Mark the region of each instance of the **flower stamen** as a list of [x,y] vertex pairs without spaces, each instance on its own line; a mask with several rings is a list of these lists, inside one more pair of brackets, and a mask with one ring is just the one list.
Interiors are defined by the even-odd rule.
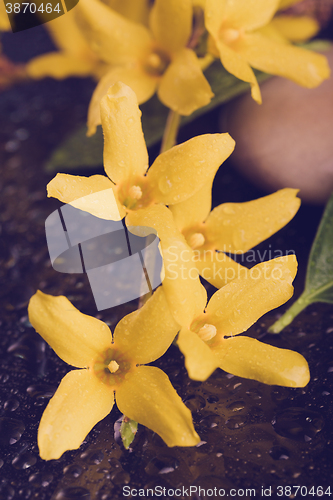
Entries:
[[189,246],[193,249],[195,249],[201,247],[205,242],[205,238],[203,234],[201,233],[193,233],[189,240]]
[[226,44],[230,44],[234,42],[239,39],[240,35],[240,31],[239,30],[230,28],[231,29],[224,29],[221,34],[222,34],[222,38],[223,40]]
[[129,192],[128,193],[130,198],[137,200],[141,199],[141,198],[143,194],[142,190],[140,186],[132,186],[129,190]]
[[216,336],[217,330],[215,326],[210,324],[206,324],[198,331],[198,335],[201,339],[202,340],[206,342],[210,340],[214,337]]
[[156,76],[162,76],[170,63],[170,59],[166,53],[160,50],[155,50],[149,54],[144,64],[144,68],[149,75]]

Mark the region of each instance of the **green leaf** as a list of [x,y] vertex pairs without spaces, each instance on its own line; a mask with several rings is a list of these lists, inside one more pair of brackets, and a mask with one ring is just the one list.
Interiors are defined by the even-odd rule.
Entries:
[[[103,163],[103,136],[101,127],[99,126],[95,135],[91,137],[86,136],[86,124],[82,124],[55,150],[46,165],[46,171],[50,172],[71,170],[86,168],[100,167]],[[208,80],[215,95],[211,102],[206,106],[201,108],[191,115],[182,118],[181,125],[189,123],[199,116],[211,110],[217,106],[228,101],[234,97],[247,91],[251,88],[248,83],[239,80],[224,69],[219,61],[215,61],[205,72],[205,75]],[[169,110],[161,103],[156,96],[140,106],[142,113],[142,124],[146,142],[148,148],[157,143],[162,138]],[[269,75],[259,72],[255,72],[259,82],[269,78]]]
[[272,333],[278,333],[286,326],[291,323],[296,316],[307,306],[315,302],[323,302],[333,304],[333,204],[333,193],[327,205],[321,221],[310,253],[308,264],[304,291],[297,301],[293,304],[281,318],[270,327],[269,331]]
[[124,447],[127,449],[129,448],[135,437],[137,431],[138,425],[138,423],[133,420],[130,419],[124,415],[123,418],[120,429],[120,433]]

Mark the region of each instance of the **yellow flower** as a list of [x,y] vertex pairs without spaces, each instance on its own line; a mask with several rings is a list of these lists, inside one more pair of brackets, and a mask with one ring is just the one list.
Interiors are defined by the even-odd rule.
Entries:
[[303,387],[309,382],[309,372],[306,360],[299,354],[289,350],[277,348],[260,342],[252,338],[244,336],[233,336],[244,332],[264,314],[286,302],[293,294],[292,281],[296,273],[297,265],[295,256],[287,256],[278,258],[258,265],[249,270],[243,269],[240,276],[223,287],[212,296],[204,313],[206,302],[202,299],[201,314],[192,318],[192,322],[187,325],[183,324],[178,339],[178,345],[185,357],[185,363],[189,376],[195,380],[206,380],[217,367],[235,375],[246,378],[254,379],[263,383],[293,387]]
[[232,337],[244,332],[258,320],[262,315],[289,300],[293,293],[292,282],[297,270],[297,262],[294,255],[274,259],[260,264],[249,269],[239,266],[237,278],[225,285],[213,295],[206,308],[207,294],[198,277],[198,270],[193,259],[193,251],[180,236],[175,246],[176,239],[173,235],[174,229],[165,212],[171,212],[165,207],[156,205],[152,208],[133,212],[128,215],[128,224],[135,226],[149,226],[155,229],[161,240],[166,281],[163,285],[170,312],[181,327],[177,343],[185,358],[185,365],[191,378],[200,381],[206,380],[216,368],[220,368],[232,374],[257,380],[264,383],[295,387],[305,386],[309,380],[309,372],[306,360],[298,353],[264,344],[252,338],[243,336]]
[[[286,225],[295,215],[300,205],[300,199],[296,197],[298,190],[286,188],[259,199],[243,203],[223,203],[211,211],[211,191],[212,181],[208,181],[195,195],[183,202],[170,206],[170,210],[173,216],[174,223],[182,235],[182,247],[179,258],[175,258],[175,244],[168,241],[168,245],[164,245],[163,262],[180,262],[190,268],[193,277],[195,267],[202,277],[214,286],[220,288],[240,275],[245,268],[226,255],[228,253],[243,254],[266,239]],[[128,226],[147,226],[155,228],[163,244],[165,240],[166,227],[171,227],[170,216],[157,205],[153,210],[149,208],[130,213],[126,218]],[[180,245],[180,234],[176,243]],[[164,223],[169,217],[168,226]],[[175,236],[177,231],[173,229]]]
[[[44,54],[33,59],[27,63],[26,67],[27,73],[31,78],[38,79],[46,77],[52,77],[58,79],[63,79],[72,76],[91,76],[98,80],[109,70],[109,65],[98,58],[96,54],[91,49],[76,19],[76,13],[72,10],[64,15],[44,24],[59,51]],[[133,21],[147,24],[149,9],[149,0],[108,0],[107,4],[113,9]],[[0,29],[2,19],[0,15]],[[38,13],[42,18],[44,14]]]
[[265,29],[272,19],[279,7],[279,0],[207,0],[205,14],[206,27],[213,39],[217,53],[220,57],[222,63],[227,70],[238,78],[250,83],[252,96],[257,102],[261,104],[261,96],[259,86],[251,66],[262,71],[290,79],[302,86],[310,88],[316,87],[325,79],[329,77],[330,72],[326,57],[289,44],[286,39],[279,40],[279,31],[275,40],[272,34],[273,26],[269,26],[269,36],[265,33]]
[[222,252],[242,254],[266,239],[286,225],[295,215],[300,205],[300,199],[296,197],[298,190],[287,188],[259,199],[243,203],[224,203],[215,208],[210,213],[211,201],[211,184],[208,184],[192,197],[185,201],[170,207],[176,224],[184,236],[188,244],[194,251],[194,258],[201,276],[216,287],[220,288],[240,274],[242,267]]
[[150,15],[149,28],[120,15],[98,0],[80,0],[76,9],[88,42],[99,58],[110,65],[110,70],[100,81],[93,95],[88,112],[88,135],[94,134],[97,125],[101,123],[99,104],[111,84],[121,81],[130,86],[137,95],[139,103],[145,102],[157,91],[159,99],[168,107],[183,115],[189,115],[197,109],[208,104],[213,96],[210,86],[202,72],[199,60],[193,50],[187,48],[192,29],[192,0],[155,0]]
[[172,205],[185,201],[199,191],[207,183],[211,184],[216,172],[221,164],[231,153],[234,147],[234,142],[228,134],[209,134],[196,137],[161,154],[148,170],[148,155],[142,131],[140,116],[136,95],[129,87],[121,83],[115,83],[101,101],[101,110],[104,138],[104,164],[107,177],[100,175],[94,175],[90,177],[83,177],[64,174],[58,174],[47,186],[49,197],[54,197],[101,218],[111,220],[121,220],[127,213],[158,204]]
[[[88,177],[59,174],[47,185],[48,195],[103,219],[119,220],[127,214],[142,212],[149,214],[141,226],[154,227],[153,220],[155,212],[159,222],[159,232],[164,258],[169,247],[190,250],[183,237],[176,228],[171,213],[163,205],[172,206],[189,198],[201,190],[202,186],[207,184],[211,185],[216,172],[220,165],[230,154],[234,147],[234,142],[228,134],[210,134],[196,137],[161,154],[146,173],[148,166],[148,155],[141,127],[140,113],[134,91],[120,82],[110,88],[108,94],[102,99],[101,109],[104,137],[104,160],[107,177],[100,175]],[[193,279],[174,281],[172,273],[164,277],[163,284],[172,290],[173,301],[178,302],[179,314],[184,318],[193,313],[192,309],[187,310],[182,304],[186,300],[190,301],[190,296],[197,293],[191,288]],[[193,263],[189,261],[184,263],[178,258],[177,265],[185,267],[194,277]],[[129,225],[127,215],[125,224]],[[163,235],[161,228],[167,232]]]
[[66,14],[46,23],[45,24],[55,44],[60,50],[44,54],[34,58],[29,61],[26,66],[27,75],[34,79],[38,79],[50,76],[57,79],[63,79],[72,76],[92,76],[98,79],[106,72],[106,65],[100,62],[86,41],[75,19],[75,11],[71,10]]
[[101,321],[81,313],[63,296],[55,297],[38,292],[31,298],[28,311],[31,324],[66,363],[81,369],[70,371],[62,380],[59,387],[44,412],[38,430],[38,443],[41,457],[46,460],[59,458],[65,451],[78,448],[91,429],[111,411],[115,400],[120,411],[130,418],[148,427],[161,436],[168,446],[194,446],[201,440],[194,429],[190,412],[185,406],[173,388],[168,378],[160,369],[150,366],[141,366],[158,358],[167,350],[179,329],[169,312],[162,286],[160,287],[142,308],[124,317],[117,325],[113,336],[108,326]]

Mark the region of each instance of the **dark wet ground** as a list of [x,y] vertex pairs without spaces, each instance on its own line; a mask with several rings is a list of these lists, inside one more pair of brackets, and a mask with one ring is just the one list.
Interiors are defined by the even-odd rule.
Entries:
[[[114,432],[114,425],[120,415],[116,409],[93,429],[78,451],[67,452],[60,460],[45,462],[39,458],[36,442],[38,423],[45,407],[68,368],[32,329],[27,318],[27,302],[37,288],[55,295],[64,294],[83,312],[96,316],[96,310],[88,281],[84,275],[64,275],[53,270],[49,260],[44,228],[45,218],[61,204],[46,197],[45,186],[53,176],[44,172],[43,166],[51,151],[84,116],[93,85],[91,81],[72,79],[62,83],[50,80],[18,86],[0,94],[0,122],[1,188],[0,213],[1,229],[0,346],[1,356],[0,381],[0,499],[51,499],[58,500],[122,498],[124,485],[133,488],[174,488],[195,486],[208,489],[256,488],[256,498],[261,498],[261,488],[272,488],[271,498],[287,498],[297,490],[278,490],[277,486],[304,486],[295,497],[316,498],[320,496],[320,486],[332,488],[333,307],[323,304],[312,305],[279,336],[268,335],[267,329],[284,309],[269,313],[250,330],[250,334],[268,343],[297,350],[308,360],[312,379],[306,389],[290,389],[265,385],[231,376],[218,369],[204,384],[188,380],[179,351],[173,346],[156,364],[168,374],[174,386],[192,411],[196,429],[203,441],[195,448],[168,448],[156,434],[140,426],[131,451],[125,451]],[[296,281],[296,293],[302,290],[307,257],[323,209],[303,205],[293,221],[275,236],[260,245],[259,251],[295,250],[300,263],[300,271]],[[214,187],[214,205],[227,201],[246,201],[264,194],[240,179],[227,162],[219,171]],[[199,119],[179,134],[181,142],[199,133],[218,131],[218,112],[212,112],[208,117]],[[97,315],[112,326],[135,307],[134,303],[101,312]],[[90,175],[90,170],[75,173]],[[191,498],[206,498],[194,493]],[[245,493],[239,493],[235,498],[245,497]]]

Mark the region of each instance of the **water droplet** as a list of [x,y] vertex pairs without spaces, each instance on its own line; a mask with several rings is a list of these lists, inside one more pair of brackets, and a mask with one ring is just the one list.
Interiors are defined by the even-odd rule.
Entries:
[[90,492],[85,488],[77,487],[73,487],[69,488],[65,488],[58,491],[54,497],[54,500],[91,500]]
[[114,484],[118,485],[122,485],[130,483],[130,479],[131,479],[129,474],[123,470],[118,470],[120,471],[116,471],[112,474],[111,475],[111,479]]
[[27,364],[28,369],[32,372],[41,375],[43,375],[45,371],[45,364],[46,360],[45,353],[46,344],[37,334],[33,333],[29,333],[23,335],[18,341],[13,344],[8,348],[8,352],[13,354],[16,357],[23,359]]
[[15,131],[15,135],[18,140],[22,141],[26,140],[29,136],[29,132],[24,128],[20,128]]
[[159,188],[162,193],[165,194],[169,193],[172,188],[172,182],[167,178],[161,178],[158,183]]
[[83,468],[81,466],[74,464],[70,464],[72,465],[67,466],[63,469],[63,473],[76,479],[76,478],[80,477],[83,472]]
[[6,479],[2,481],[0,485],[0,498],[6,500],[11,500],[14,498],[15,492],[14,488],[8,484]]
[[29,483],[30,483],[35,487],[48,487],[52,481],[54,476],[50,473],[42,473],[38,472],[40,473],[34,473],[29,476]]
[[36,456],[29,452],[24,452],[15,457],[12,461],[12,465],[17,469],[19,470],[23,470],[28,468],[36,464],[37,460]]
[[205,407],[206,405],[205,399],[201,396],[192,394],[187,397],[184,401],[184,402],[187,407],[191,412],[195,412],[199,411]]
[[314,411],[303,408],[288,408],[278,412],[272,422],[273,427],[276,433],[284,437],[298,441],[310,440],[315,437],[317,433],[321,431],[324,426],[324,420],[322,416],[319,412]]
[[26,487],[21,489],[18,492],[20,500],[28,500],[32,498],[32,490],[30,488]]
[[226,420],[226,426],[230,429],[238,429],[244,426],[246,422],[246,418],[243,416],[242,416],[238,415],[240,416],[235,416],[230,418]]
[[20,439],[25,429],[24,423],[20,420],[12,419],[13,418],[2,417],[0,420],[0,443],[2,446],[6,446],[14,444]]
[[4,403],[4,409],[9,412],[15,411],[19,406],[19,402],[17,399],[11,398]]
[[113,498],[113,494],[114,486],[111,484],[104,484],[100,490],[99,489],[98,494],[96,498],[98,498],[98,500],[108,500]]
[[207,402],[211,404],[217,403],[219,400],[219,398],[218,397],[214,395],[211,395],[207,397]]
[[118,459],[114,458],[110,458],[108,461],[112,469],[116,469],[121,468],[121,465]]
[[250,397],[255,400],[258,400],[262,398],[262,397],[261,393],[257,390],[255,389],[250,390],[246,391],[246,394]]
[[16,139],[12,140],[11,140],[6,143],[5,144],[5,148],[6,152],[11,153],[15,152],[19,149],[21,145],[19,140],[14,140]]
[[224,205],[223,210],[224,213],[231,215],[235,213],[235,209],[229,204],[225,204],[227,205]]
[[244,409],[245,408],[245,404],[244,401],[235,401],[237,402],[233,402],[228,405],[227,406],[228,409],[234,412],[240,411]]
[[45,384],[36,384],[29,386],[27,389],[28,394],[33,398],[45,400],[43,399],[50,399],[54,394],[56,390],[56,387],[54,386],[49,385]]
[[160,455],[162,456],[157,456],[152,459],[145,468],[146,473],[153,476],[157,474],[168,474],[174,472],[179,466],[179,462],[172,456],[164,455],[166,456]]
[[276,460],[285,460],[289,459],[290,453],[288,449],[284,447],[280,446],[273,446],[269,451],[269,453],[275,461]]
[[85,459],[86,462],[93,465],[93,464],[97,465],[101,463],[103,461],[104,457],[104,455],[102,451],[98,450],[99,451],[88,452],[84,452],[81,454],[81,458]]
[[62,489],[57,492],[54,497],[54,500],[91,500],[91,496],[89,491],[86,488],[82,487],[71,487],[63,489]]
[[[221,417],[215,414],[211,414],[206,416],[204,418],[200,420],[200,429],[207,430],[215,428],[221,425]],[[204,439],[207,439],[206,435]],[[216,438],[214,434],[214,439]],[[201,434],[202,436],[202,431]]]

